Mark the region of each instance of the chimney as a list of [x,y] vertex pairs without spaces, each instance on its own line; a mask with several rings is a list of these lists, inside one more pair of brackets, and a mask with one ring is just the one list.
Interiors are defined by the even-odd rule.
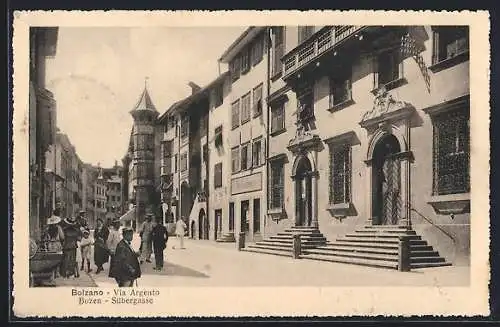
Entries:
[[200,86],[195,83],[191,81],[187,84],[191,87],[192,91],[192,94],[194,94],[200,90],[201,88]]

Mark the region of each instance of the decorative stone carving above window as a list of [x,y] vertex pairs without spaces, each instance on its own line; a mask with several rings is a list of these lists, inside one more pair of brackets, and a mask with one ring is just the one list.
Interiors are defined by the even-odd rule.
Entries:
[[392,95],[388,92],[384,86],[378,89],[378,90],[374,100],[374,104],[372,109],[364,114],[360,124],[364,128],[368,128],[379,125],[380,123],[398,120],[411,116],[415,110],[411,104],[403,101],[394,99]]

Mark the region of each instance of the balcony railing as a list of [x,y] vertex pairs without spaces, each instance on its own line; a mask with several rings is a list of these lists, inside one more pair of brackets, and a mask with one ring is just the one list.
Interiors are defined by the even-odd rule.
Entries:
[[308,63],[312,60],[335,46],[342,41],[353,35],[363,28],[364,26],[344,26],[329,26],[322,29],[306,41],[286,54],[282,59],[284,76],[287,76],[294,72]]

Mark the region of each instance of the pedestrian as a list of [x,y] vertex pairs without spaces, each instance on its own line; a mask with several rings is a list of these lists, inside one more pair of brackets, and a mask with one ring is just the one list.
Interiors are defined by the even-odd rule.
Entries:
[[152,229],[152,214],[147,213],[145,220],[141,226],[139,233],[141,240],[140,252],[141,254],[140,261],[141,265],[144,261],[151,263],[152,245],[151,235]]
[[[184,217],[181,217],[181,219],[178,219],[176,223],[175,232],[176,235],[179,242],[180,249],[185,249],[184,244],[184,240],[185,232],[187,227],[185,222],[184,221]],[[173,246],[173,249],[175,249],[175,246]]]
[[115,253],[117,245],[120,241],[121,240],[121,236],[119,231],[120,225],[120,220],[116,220],[112,222],[108,237],[106,243],[107,248],[110,256],[113,257]]
[[110,277],[115,279],[119,287],[132,287],[135,280],[141,277],[141,270],[138,258],[138,253],[134,251],[131,246],[131,242],[133,239],[133,229],[126,227],[122,230],[123,239],[117,244],[115,254],[111,259],[109,274]]
[[[47,219],[47,226],[45,231],[43,237],[45,248],[48,252],[55,252],[60,253],[63,251],[64,233],[60,225],[61,219],[59,215],[59,210],[55,209],[52,216]],[[58,270],[62,269],[60,264],[59,266],[55,267],[52,275],[51,276],[50,284],[53,284],[54,280],[58,274]]]
[[96,228],[94,231],[94,262],[96,266],[96,274],[98,274],[105,269],[103,269],[103,264],[107,263],[109,259],[109,251],[106,244],[108,237],[110,233],[108,227],[104,225],[102,219],[97,219]]
[[64,232],[60,225],[61,219],[59,216],[59,209],[55,209],[52,216],[47,219],[47,225],[44,234],[43,238],[46,250],[49,252],[62,252],[63,248],[64,236]]
[[82,238],[80,242],[81,256],[82,257],[81,262],[81,266],[80,270],[84,271],[84,265],[86,261],[87,267],[87,271],[89,274],[92,270],[90,266],[91,248],[94,243],[90,235],[90,232],[86,229],[82,227],[81,226],[82,232]]
[[168,240],[168,233],[166,228],[163,224],[161,217],[157,217],[155,222],[153,223],[152,234],[152,240],[154,252],[155,262],[155,266],[153,269],[159,271],[163,269],[164,261],[164,251],[166,247],[166,244]]
[[77,225],[74,217],[70,218],[65,218],[61,223],[61,227],[63,231],[64,235],[63,252],[63,258],[61,268],[61,275],[66,278],[73,276],[77,278],[79,277],[79,273],[77,267],[77,262],[76,253],[77,255],[78,242],[81,238],[81,232]]

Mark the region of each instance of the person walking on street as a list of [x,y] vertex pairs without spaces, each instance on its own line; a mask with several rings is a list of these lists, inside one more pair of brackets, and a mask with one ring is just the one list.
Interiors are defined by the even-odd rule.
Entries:
[[81,254],[81,266],[80,270],[84,270],[85,261],[87,265],[87,271],[89,274],[92,270],[90,266],[91,248],[94,243],[90,235],[90,232],[86,229],[82,227],[81,228],[83,237],[82,238],[80,242]]
[[164,249],[166,248],[166,244],[168,240],[168,233],[166,228],[163,224],[161,217],[157,217],[153,225],[152,232],[152,240],[154,252],[155,262],[155,266],[153,269],[159,271],[163,269],[164,261]]
[[[179,243],[180,249],[185,249],[184,244],[184,240],[185,232],[187,227],[184,221],[184,217],[181,217],[183,218],[177,220],[176,224],[175,233],[178,239]],[[175,245],[173,248],[175,249]]]
[[96,266],[96,274],[98,274],[105,269],[103,269],[103,264],[108,262],[109,258],[109,251],[106,244],[109,234],[110,233],[108,227],[104,225],[102,219],[97,219],[96,227],[94,231],[94,262]]
[[119,231],[120,225],[120,221],[116,220],[112,222],[112,227],[109,232],[109,235],[107,239],[106,244],[106,245],[112,260],[116,250],[116,248],[121,239],[121,236]]
[[123,238],[117,245],[114,257],[112,255],[109,273],[109,277],[114,278],[116,281],[119,287],[132,287],[135,280],[141,277],[141,270],[138,258],[139,254],[135,252],[131,246],[131,242],[133,239],[133,229],[126,227],[122,230]]
[[145,220],[142,225],[139,232],[141,239],[140,253],[141,253],[140,261],[141,265],[144,261],[151,262],[152,246],[151,234],[152,232],[152,214],[147,214]]

